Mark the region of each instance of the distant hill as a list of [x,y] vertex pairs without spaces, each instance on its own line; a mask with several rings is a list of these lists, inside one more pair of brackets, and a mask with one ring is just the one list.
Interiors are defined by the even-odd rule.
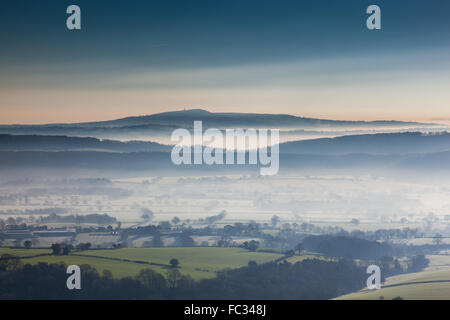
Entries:
[[122,152],[159,152],[170,151],[171,147],[152,142],[146,142],[136,141],[124,142],[112,140],[102,140],[95,138],[87,138],[60,136],[19,135],[0,134],[0,150],[6,150],[21,151],[25,150],[46,151],[68,151],[72,150],[85,151],[94,150],[99,151]]
[[[338,166],[343,161],[342,165],[363,163],[366,165],[375,161],[373,156],[379,156],[376,161],[384,159],[383,162],[394,159],[398,160],[408,158],[410,162],[419,157],[435,154],[450,152],[450,133],[446,132],[430,134],[425,134],[418,132],[354,135],[332,138],[323,138],[311,140],[304,140],[284,143],[280,144],[280,151],[282,164],[289,167],[302,166],[316,166],[333,167]],[[138,141],[123,142],[115,140],[103,140],[95,138],[85,137],[50,136],[30,135],[16,135],[0,134],[0,151],[74,151],[136,153],[146,154],[150,152],[170,153],[172,146],[152,142]],[[410,155],[414,155],[414,157],[407,158]]]
[[[450,133],[446,132],[427,134],[419,132],[408,132],[404,133],[387,133],[356,135],[352,135],[333,138],[323,138],[288,142],[280,144],[280,153],[285,154],[339,155],[354,154],[382,155],[397,154],[417,154],[450,151]],[[116,140],[102,139],[87,137],[74,137],[46,135],[18,135],[0,134],[0,150],[8,150],[63,151],[100,151],[123,152],[170,152],[171,146],[153,142],[139,141],[120,142]]]
[[[160,174],[164,173],[170,175],[196,173],[219,173],[223,174],[234,173],[256,173],[260,170],[258,165],[183,165],[177,166],[172,163],[169,152],[136,152],[128,153],[81,151],[0,151],[0,170],[31,169],[80,170],[84,169],[99,172],[108,170],[118,172],[151,172]],[[450,174],[450,152],[401,155],[374,155],[360,154],[338,155],[318,155],[280,154],[280,173],[293,172],[311,174],[322,172],[335,172],[362,173],[371,174],[375,173],[409,171],[418,174],[422,173],[428,175],[432,173]]]
[[200,109],[193,109],[189,110],[175,111],[142,116],[130,117],[107,121],[70,124],[64,126],[95,127],[114,127],[133,126],[152,125],[190,127],[196,119],[203,121],[204,126],[221,128],[228,127],[310,127],[347,126],[362,126],[366,125],[377,126],[416,125],[420,123],[412,122],[386,121],[350,121],[328,120],[311,118],[299,117],[286,114],[269,114],[247,113],[215,113]]
[[[354,135],[329,139],[325,138],[284,143],[280,145],[280,172],[294,170],[298,171],[337,170],[370,172],[385,171],[411,170],[424,173],[437,172],[450,173],[450,132],[427,134],[415,132],[400,133]],[[258,172],[258,165],[228,165],[220,166],[214,165],[176,166],[172,163],[170,154],[172,147],[156,143],[136,141],[125,142],[92,138],[26,135],[18,136],[0,134],[0,169],[28,168],[79,169],[125,171],[153,171],[166,170],[170,173],[181,172]]]
[[27,135],[54,135],[80,137],[91,137],[113,139],[139,139],[143,137],[147,138],[152,137],[168,137],[172,131],[178,128],[177,126],[167,125],[152,125],[126,126],[119,127],[111,126],[98,126],[78,124],[50,124],[48,125],[0,125],[0,134]]
[[333,138],[322,138],[318,139],[297,141],[280,144],[280,152],[284,153],[326,155],[342,155],[354,153],[369,154],[397,154],[420,153],[428,153],[446,151],[450,151],[450,133],[446,132],[428,134],[424,134],[420,132],[408,132],[404,133],[391,133],[352,135]]
[[329,120],[300,117],[284,114],[231,113],[214,113],[199,109],[188,110],[160,113],[151,115],[131,117],[107,121],[78,123],[33,125],[0,125],[0,133],[6,134],[27,135],[33,134],[44,135],[57,135],[119,139],[138,139],[142,137],[168,137],[175,128],[192,129],[194,120],[202,120],[204,128],[281,128],[311,129],[340,128],[399,128],[423,126],[428,127],[435,126],[431,124],[424,124],[413,122],[387,121],[347,121]]
[[108,126],[124,126],[159,125],[174,125],[182,127],[190,127],[196,119],[203,121],[204,126],[221,128],[228,127],[318,127],[341,126],[359,126],[363,125],[380,126],[411,125],[418,124],[413,122],[383,121],[374,121],[370,122],[362,121],[348,121],[328,120],[300,117],[284,114],[269,114],[247,113],[214,113],[199,109],[168,112],[144,116],[130,117],[108,121],[84,123],[75,125],[82,126],[97,126],[101,127]]

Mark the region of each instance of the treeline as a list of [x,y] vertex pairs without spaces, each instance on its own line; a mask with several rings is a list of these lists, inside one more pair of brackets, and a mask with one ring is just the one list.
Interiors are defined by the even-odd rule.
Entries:
[[0,265],[0,299],[329,299],[350,292],[358,290],[365,286],[367,275],[364,268],[359,266],[348,260],[332,261],[309,259],[295,264],[287,263],[271,263],[258,265],[254,262],[249,262],[249,266],[221,272],[216,278],[202,280],[197,282],[188,276],[181,275],[176,267],[169,270],[166,278],[150,269],[144,269],[134,278],[129,277],[120,279],[114,279],[109,271],[104,271],[102,275],[88,265],[81,265],[81,290],[68,290],[65,285],[68,276],[64,265],[42,263],[22,266],[17,263],[17,259],[10,259],[12,266],[4,261]]
[[330,236],[327,235],[323,236],[309,236],[303,239],[302,244],[304,249],[308,251],[320,253],[326,256],[337,257],[345,257],[369,260],[370,259],[378,259],[384,256],[392,256],[394,252],[393,248],[388,243],[380,243],[376,241],[371,241],[363,239],[340,236]]
[[444,250],[450,250],[450,244],[431,244],[421,245],[391,244],[395,251],[395,255],[400,256],[424,255],[437,254]]
[[347,236],[369,240],[381,240],[404,239],[410,239],[414,238],[423,237],[423,233],[417,228],[412,229],[407,227],[402,229],[380,229],[373,231],[366,231],[356,230],[349,232],[343,230],[336,234],[338,234],[343,236]]
[[[68,212],[68,209],[64,208],[54,207],[52,208],[46,208],[26,209],[20,210],[16,209],[12,209],[1,211],[0,210],[0,215],[41,215],[60,214],[64,214]],[[22,217],[19,217],[15,220],[20,221],[25,221],[26,219]]]
[[51,215],[37,219],[37,222],[42,223],[88,223],[104,225],[117,223],[117,219],[106,214],[101,215],[101,214],[74,215],[63,215],[51,214]]
[[[22,230],[26,229],[33,230],[50,230],[47,226],[41,224],[50,223],[67,223],[90,224],[106,225],[111,224],[116,224],[118,223],[117,219],[106,214],[98,214],[76,215],[61,215],[54,213],[47,216],[41,216],[37,218],[33,217],[28,218],[28,220],[32,220],[32,223],[26,224],[27,219],[20,217],[10,217],[5,220],[0,219],[0,229],[13,230]],[[89,232],[95,231],[99,231],[98,228],[88,227],[90,228],[85,228]],[[85,230],[82,228],[77,228],[80,230]],[[36,223],[40,224],[42,225],[36,225]]]
[[[214,228],[210,226],[206,226],[201,228],[193,228],[185,223],[181,224],[173,225],[166,221],[157,225],[139,226],[135,228],[121,229],[122,242],[130,236],[139,235],[147,235],[154,236],[156,240],[151,242],[146,243],[146,246],[161,246],[160,240],[164,233],[174,232],[179,233],[187,233],[191,236],[218,236],[217,246],[227,247],[240,245],[232,241],[232,237],[249,237],[262,239],[262,246],[268,248],[288,250],[292,249],[300,242],[311,233],[320,234],[324,236],[333,237],[337,236],[371,241],[392,239],[399,238],[414,238],[422,235],[418,229],[383,229],[365,232],[359,230],[348,232],[338,227],[321,227],[306,223],[299,224],[295,223],[290,224],[286,223],[281,226],[276,233],[268,233],[263,231],[270,227],[266,224],[262,224],[251,221],[247,223],[237,223],[226,225],[222,228]],[[208,221],[212,224],[216,222],[225,216],[226,212],[222,212],[216,216],[207,217]],[[191,241],[182,241],[178,245],[183,245],[182,243],[191,243]],[[359,243],[365,243],[363,241],[354,240]]]
[[320,235],[318,236],[308,236],[303,239],[301,243],[302,250],[319,253],[325,256],[332,257],[355,259],[372,260],[395,256],[399,257],[402,256],[422,256],[426,254],[436,254],[443,250],[448,250],[450,245],[446,244],[420,245],[394,244],[386,242],[382,242],[374,241],[351,237],[331,235]]

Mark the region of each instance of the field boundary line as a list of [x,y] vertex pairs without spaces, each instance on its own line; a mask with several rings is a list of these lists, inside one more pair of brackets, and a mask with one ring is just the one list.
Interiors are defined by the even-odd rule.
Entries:
[[80,254],[71,253],[70,255],[74,256],[97,258],[101,259],[118,261],[125,262],[130,262],[140,264],[145,264],[163,267],[170,268],[173,266],[166,264],[162,264],[153,262],[137,260],[124,259],[120,258],[108,257],[92,255]]
[[401,283],[382,286],[381,287],[382,289],[385,288],[401,286],[419,284],[437,283],[450,283],[450,280],[430,280],[428,281],[419,281],[407,282]]

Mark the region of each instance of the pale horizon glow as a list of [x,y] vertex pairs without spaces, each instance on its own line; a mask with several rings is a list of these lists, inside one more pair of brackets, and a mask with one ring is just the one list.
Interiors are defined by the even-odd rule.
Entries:
[[[23,124],[68,123],[98,121],[187,109],[204,109],[211,112],[230,112],[288,114],[305,117],[340,120],[393,120],[449,123],[450,119],[450,92],[448,88],[450,77],[447,64],[436,66],[431,62],[425,68],[407,69],[417,57],[405,54],[392,58],[381,58],[372,63],[373,57],[318,60],[279,64],[196,69],[180,71],[157,71],[147,70],[124,73],[113,78],[89,75],[77,77],[36,74],[32,76],[17,74],[8,85],[0,89],[0,124]],[[420,58],[434,62],[437,52],[426,52],[421,54]]]
[[450,123],[450,46],[448,34],[441,31],[448,29],[447,4],[439,12],[434,5],[424,6],[422,1],[410,0],[407,7],[395,1],[383,3],[384,21],[381,31],[369,31],[365,25],[366,9],[359,0],[350,0],[332,5],[327,1],[290,1],[281,6],[269,0],[255,2],[227,1],[217,7],[208,0],[170,2],[140,1],[131,7],[117,0],[105,7],[100,2],[83,1],[85,27],[76,32],[68,30],[60,20],[65,11],[64,5],[48,2],[27,4],[27,12],[23,12],[22,6],[11,0],[5,2],[0,21],[4,29],[0,54],[0,124],[25,124],[70,123],[100,121],[186,109],[203,109],[213,112],[229,112],[287,114],[304,117],[338,120],[390,120]]

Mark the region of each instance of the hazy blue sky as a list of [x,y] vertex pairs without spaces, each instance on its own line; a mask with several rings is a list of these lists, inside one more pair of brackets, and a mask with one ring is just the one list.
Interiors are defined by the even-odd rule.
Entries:
[[[70,122],[109,119],[130,115],[138,115],[185,108],[204,108],[211,111],[229,111],[287,113],[306,116],[342,119],[394,119],[417,120],[450,119],[450,0],[397,0],[382,1],[348,0],[272,1],[260,0],[102,1],[98,0],[48,1],[1,0],[0,12],[0,123]],[[65,25],[66,7],[71,4],[80,5],[82,12],[82,31],[68,31]],[[366,28],[366,8],[371,4],[378,4],[382,11],[382,30],[370,31]]]

